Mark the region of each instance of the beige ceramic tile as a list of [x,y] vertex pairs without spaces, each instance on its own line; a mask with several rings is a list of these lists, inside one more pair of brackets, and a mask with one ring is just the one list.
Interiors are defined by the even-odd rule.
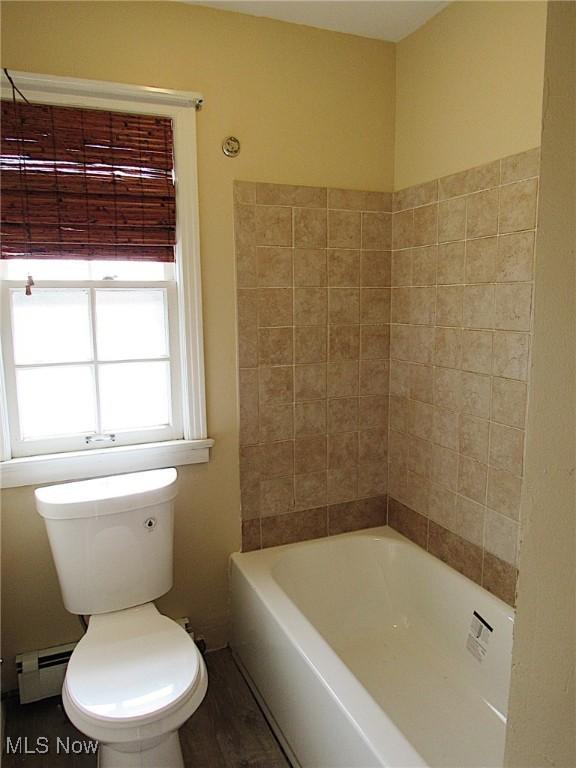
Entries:
[[427,545],[428,535],[428,521],[426,517],[416,512],[397,500],[391,497],[389,501],[389,506],[388,519],[389,525],[414,542],[419,546],[425,549]]
[[329,535],[384,525],[387,521],[387,499],[385,495],[332,505],[328,508],[329,522]]
[[325,209],[303,208],[294,208],[294,244],[296,247],[311,248],[325,248],[327,244],[327,212]]
[[256,183],[238,180],[233,181],[233,195],[235,203],[252,204],[256,203]]
[[439,445],[433,445],[432,452],[432,478],[434,482],[452,491],[456,491],[458,486],[458,467],[459,457],[457,452]]
[[292,286],[293,250],[289,248],[264,246],[256,247],[258,286],[267,287]]
[[511,283],[509,284],[497,284],[495,291],[495,328],[502,330],[529,331],[531,323],[532,283]]
[[288,207],[276,206],[265,206],[257,205],[255,208],[255,236],[257,245],[265,245],[288,246],[292,246],[292,209]]
[[380,212],[364,212],[362,215],[362,248],[368,250],[390,250],[392,243],[392,217],[390,213]]
[[490,437],[490,466],[507,471],[517,476],[523,475],[524,431],[499,424],[492,423]]
[[358,461],[358,432],[343,432],[328,435],[328,469],[347,468],[353,467]]
[[408,432],[415,437],[425,440],[432,440],[433,436],[434,427],[435,409],[429,404],[416,401],[409,401],[408,410]]
[[414,225],[413,246],[422,246],[434,244],[438,241],[438,206],[435,202],[434,204],[419,207],[414,210]]
[[391,296],[389,288],[362,288],[360,292],[360,321],[363,323],[377,324],[390,322],[390,314]]
[[364,210],[369,211],[379,211],[392,212],[392,193],[388,192],[372,191],[365,191],[365,199]]
[[489,329],[493,328],[494,324],[495,289],[493,285],[468,285],[463,287],[463,324],[465,328],[482,329]]
[[360,293],[359,288],[329,288],[329,322],[332,324],[346,324],[359,322],[360,304]]
[[436,287],[415,287],[408,289],[410,292],[410,322],[416,324],[432,325],[435,321],[436,299]]
[[409,326],[410,334],[409,348],[412,361],[425,364],[430,364],[434,362],[434,355],[435,333],[436,329],[432,326]]
[[519,515],[522,484],[522,480],[518,477],[508,472],[489,467],[488,482],[487,505],[491,508],[515,520],[519,520]]
[[463,496],[458,495],[456,498],[455,513],[455,524],[454,528],[455,532],[464,538],[480,547],[483,547],[483,537],[486,511],[485,507]]
[[390,328],[391,334],[391,340],[390,344],[391,348],[391,358],[399,360],[406,360],[410,359],[410,330],[409,326],[403,325],[396,325],[392,324]]
[[462,294],[465,287],[460,285],[440,285],[437,290],[436,317],[436,323],[441,326],[462,326],[463,313]]
[[396,430],[404,432],[408,430],[408,420],[409,402],[405,397],[391,396],[389,407],[390,412],[389,414],[390,428]]
[[509,426],[525,428],[527,393],[527,386],[524,382],[508,379],[494,377],[493,381],[492,400],[492,412],[491,416],[493,420]]
[[465,245],[464,241],[458,241],[439,245],[438,250],[437,279],[437,284],[456,284],[464,282],[465,272]]
[[433,433],[432,435],[434,443],[445,448],[455,451],[459,450],[459,422],[460,418],[459,413],[435,407],[433,410]]
[[490,331],[476,330],[462,330],[462,368],[467,371],[479,373],[490,373],[492,369],[493,339],[493,335]]
[[466,235],[467,239],[494,235],[498,233],[499,189],[491,189],[471,195],[467,199],[467,207],[466,216],[467,220],[466,231]]
[[386,493],[388,484],[387,464],[384,462],[360,464],[358,467],[358,481],[357,492],[359,498],[377,496]]
[[471,458],[461,455],[459,462],[458,493],[481,504],[485,504],[486,498],[487,476],[488,467],[484,464],[477,461]]
[[267,367],[261,366],[258,371],[259,379],[259,397],[261,402],[265,402],[288,403],[293,401],[294,397],[293,372],[294,370],[292,366],[279,366]]
[[320,326],[300,326],[294,328],[294,338],[295,344],[294,359],[295,363],[308,363],[325,362],[327,359],[327,329],[325,325]]
[[501,235],[498,239],[498,248],[495,261],[495,281],[500,282],[508,282],[529,281],[533,279],[534,248],[534,231],[528,231],[505,235]]
[[299,286],[326,286],[327,280],[326,250],[322,249],[295,249],[293,263],[294,281],[294,285]]
[[390,392],[395,395],[405,397],[409,397],[411,393],[412,375],[412,364],[393,359],[392,358],[390,372]]
[[273,442],[257,446],[260,450],[259,465],[260,472],[263,477],[285,476],[294,473],[294,444],[292,440]]
[[408,470],[407,473],[406,496],[406,504],[412,509],[422,515],[428,516],[430,491],[431,484],[428,480],[413,473]]
[[412,249],[412,283],[415,285],[436,285],[436,274],[438,255],[438,247],[435,245],[431,245]]
[[339,210],[330,210],[328,213],[328,246],[331,248],[354,249],[360,248],[361,240],[361,216],[360,212]]
[[391,282],[392,286],[408,286],[412,284],[412,249],[392,251],[391,272]]
[[258,271],[256,246],[252,245],[244,245],[238,244],[236,247],[236,279],[238,288],[255,287],[258,285]]
[[294,289],[294,325],[321,325],[327,323],[327,289],[318,287],[298,287]]
[[359,365],[357,360],[345,360],[343,361],[333,362],[328,364],[327,376],[328,380],[328,396],[333,397],[344,397],[353,396],[358,394],[359,380]]
[[327,466],[327,440],[326,435],[316,435],[307,437],[296,439],[294,445],[294,470],[296,474],[301,474],[325,470]]
[[265,517],[289,513],[294,510],[294,479],[293,475],[288,475],[290,476],[262,479],[260,485],[261,499],[260,497],[261,515]]
[[255,222],[255,205],[244,205],[236,204],[234,207],[234,235],[236,248],[243,246],[256,245]]
[[388,435],[386,430],[372,430],[359,432],[358,455],[358,463],[386,462],[388,451]]
[[385,395],[378,395],[376,396],[364,396],[359,398],[359,429],[385,429],[388,427],[389,407],[389,398]]
[[326,433],[326,400],[319,400],[315,401],[296,403],[294,407],[294,429],[296,438],[300,438],[307,435],[322,434]]
[[359,391],[360,395],[381,395],[388,394],[389,390],[389,360],[360,360],[360,372]]
[[358,250],[328,250],[328,285],[333,286],[345,287],[352,286],[358,286],[360,279],[360,255]]
[[530,343],[530,337],[528,333],[496,332],[494,335],[494,356],[493,373],[498,376],[523,380],[527,381]]
[[509,156],[505,158],[501,161],[502,184],[525,179],[539,175],[540,159],[540,148],[535,148],[527,151]]
[[462,360],[462,331],[458,328],[443,328],[437,327],[435,331],[434,364],[446,367],[459,368]]
[[351,397],[349,398],[330,398],[328,401],[328,432],[331,433],[356,431],[358,428],[358,397]]
[[462,414],[460,418],[460,453],[463,455],[484,463],[488,462],[489,425],[488,421],[479,419],[473,416]]
[[357,471],[355,467],[349,468],[329,469],[327,475],[328,488],[327,493],[328,503],[331,504],[339,503],[355,499],[357,495]]
[[414,234],[414,211],[411,209],[405,211],[393,214],[392,219],[392,249],[402,249],[412,247]]
[[438,367],[434,369],[434,404],[438,406],[449,410],[460,411],[462,407],[462,372],[455,369]]
[[438,182],[439,186],[439,199],[443,199],[475,192],[491,188],[497,186],[500,182],[500,159],[493,162],[441,178]]
[[263,205],[274,205],[308,207],[325,207],[327,197],[326,188],[306,186],[300,186],[281,184],[257,183],[255,186],[255,194],[256,202]]
[[262,518],[261,523],[261,536],[263,548],[282,545],[317,538],[327,535],[327,508],[323,506],[318,508]]
[[517,555],[518,531],[518,523],[510,519],[491,510],[486,510],[486,521],[484,541],[484,546],[487,551],[499,558],[512,565],[516,565]]
[[456,198],[451,200],[447,200],[439,204],[438,229],[438,239],[440,243],[452,241],[463,240],[466,233],[466,198]]
[[417,438],[411,437],[409,441],[407,463],[407,467],[408,471],[419,476],[429,480],[432,474],[432,461],[433,445],[431,442]]
[[359,354],[360,338],[358,325],[331,325],[329,328],[329,348],[328,353],[330,362],[349,359],[359,359]]
[[258,295],[256,290],[252,289],[239,289],[237,293],[238,345],[238,349],[239,367],[246,368],[255,367],[258,363],[258,330],[257,326],[258,308]]
[[240,416],[240,445],[246,445],[256,443],[260,440],[259,425],[258,381],[258,373],[257,369],[240,369],[239,374]]
[[333,209],[337,209],[361,211],[366,209],[366,194],[364,191],[333,188],[328,188],[328,208]]
[[469,414],[483,418],[489,418],[490,414],[491,394],[491,376],[465,371],[463,371],[461,376],[462,388],[462,407],[463,413]]
[[409,394],[412,399],[432,404],[433,402],[433,370],[432,366],[424,365],[410,365]]
[[263,441],[273,441],[290,440],[293,436],[293,406],[289,404],[262,403],[259,409],[260,431],[260,439]]
[[518,573],[516,568],[490,553],[485,550],[484,554],[482,584],[483,587],[513,607],[515,603],[516,586]]
[[424,205],[431,203],[436,202],[438,198],[438,185],[437,180],[409,187],[394,193],[393,198],[393,211],[399,211]]
[[321,398],[326,397],[326,380],[327,382],[326,364],[311,364],[309,365],[296,365],[294,369],[294,389],[295,401],[315,400]]
[[505,233],[531,229],[535,228],[538,183],[537,178],[501,186],[500,197],[500,233]]
[[412,293],[410,288],[406,287],[391,288],[391,322],[396,323],[410,323],[411,313],[410,301]]
[[260,327],[287,326],[292,326],[293,322],[293,292],[292,288],[260,288],[258,291],[258,323]]
[[271,365],[290,365],[293,361],[293,329],[291,328],[260,328],[258,332],[258,354],[259,364],[264,366]]
[[361,254],[361,286],[367,287],[390,286],[391,268],[391,255],[390,251],[363,251]]
[[484,238],[468,240],[466,243],[466,274],[465,278],[467,283],[486,283],[493,282],[496,278],[496,262],[498,247],[498,237],[486,237]]
[[302,437],[294,441],[294,471],[298,476],[307,472],[319,472],[326,468],[327,457],[326,444],[326,435],[313,435],[310,437]]
[[361,325],[360,354],[360,359],[388,359],[390,352],[390,326],[384,325]]
[[310,509],[314,509],[326,504],[327,496],[327,471],[319,471],[294,476],[294,483],[295,507],[297,510]]

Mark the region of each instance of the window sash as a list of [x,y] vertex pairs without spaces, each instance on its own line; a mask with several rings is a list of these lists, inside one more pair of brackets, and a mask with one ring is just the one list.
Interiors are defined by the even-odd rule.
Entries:
[[22,439],[20,431],[16,382],[16,369],[59,367],[74,365],[104,366],[124,362],[130,363],[139,361],[132,359],[108,361],[95,359],[95,348],[93,348],[93,360],[75,363],[64,362],[16,365],[14,361],[10,291],[15,289],[24,290],[20,282],[4,281],[2,293],[2,349],[3,353],[7,416],[7,425],[9,429],[11,456],[15,458],[74,451],[87,451],[115,446],[125,446],[181,439],[185,437],[182,404],[183,400],[179,324],[178,292],[175,282],[138,282],[82,281],[76,282],[38,281],[34,288],[56,288],[63,289],[84,288],[90,290],[91,320],[92,335],[95,335],[94,292],[100,288],[105,290],[124,289],[132,290],[158,288],[165,290],[169,347],[169,357],[144,359],[150,362],[161,360],[169,362],[170,375],[171,423],[166,426],[114,431],[115,441],[86,441],[86,434],[30,439]]

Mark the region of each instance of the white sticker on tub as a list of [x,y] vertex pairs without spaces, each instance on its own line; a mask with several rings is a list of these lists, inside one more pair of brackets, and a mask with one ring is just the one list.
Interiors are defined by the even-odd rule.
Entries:
[[470,652],[481,663],[487,654],[488,648],[487,648],[489,639],[493,631],[493,629],[480,614],[474,611],[466,644],[467,648]]

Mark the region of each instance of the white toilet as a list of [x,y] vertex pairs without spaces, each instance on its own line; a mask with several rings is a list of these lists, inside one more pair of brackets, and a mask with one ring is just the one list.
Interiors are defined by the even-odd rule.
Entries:
[[37,510],[45,521],[65,606],[72,613],[90,616],[87,632],[77,645],[69,661],[62,694],[65,709],[72,723],[87,736],[100,742],[99,768],[184,768],[177,730],[201,704],[207,689],[207,672],[201,655],[189,635],[177,623],[159,613],[152,601],[169,591],[173,583],[173,501],[176,495],[176,470],[171,468],[44,487],[35,491]]

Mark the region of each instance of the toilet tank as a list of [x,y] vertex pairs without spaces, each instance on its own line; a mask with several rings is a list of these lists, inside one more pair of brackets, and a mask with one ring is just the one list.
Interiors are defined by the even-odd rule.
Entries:
[[115,611],[152,601],[170,590],[173,583],[173,502],[176,495],[177,471],[170,468],[61,484],[35,490],[37,510],[45,522],[65,606],[72,613],[89,615]]

